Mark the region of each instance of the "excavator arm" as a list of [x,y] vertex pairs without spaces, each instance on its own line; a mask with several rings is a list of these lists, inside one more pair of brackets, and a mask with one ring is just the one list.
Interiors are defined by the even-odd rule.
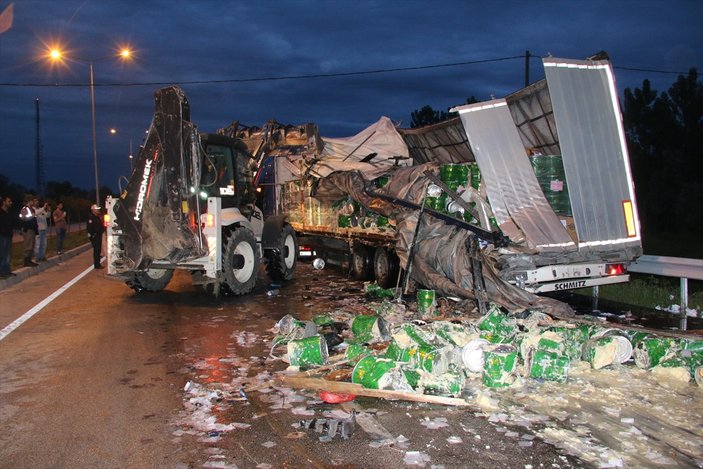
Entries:
[[176,263],[203,256],[206,252],[199,227],[200,209],[197,197],[201,176],[201,158],[200,139],[196,125],[190,122],[190,108],[184,92],[175,86],[158,90],[155,94],[155,113],[145,143],[140,150],[128,184],[115,205],[114,222],[121,232],[122,252],[114,267],[117,272],[126,272],[147,269],[152,262]]

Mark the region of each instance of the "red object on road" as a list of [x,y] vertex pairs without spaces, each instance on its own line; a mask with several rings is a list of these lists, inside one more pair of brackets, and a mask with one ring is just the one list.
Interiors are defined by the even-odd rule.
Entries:
[[336,404],[352,401],[356,398],[356,395],[350,394],[333,393],[326,391],[320,391],[319,394],[320,399],[325,403]]

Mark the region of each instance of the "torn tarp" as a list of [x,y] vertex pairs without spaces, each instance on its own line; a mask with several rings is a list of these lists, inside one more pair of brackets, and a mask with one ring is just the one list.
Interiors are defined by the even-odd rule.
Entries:
[[353,136],[344,138],[322,138],[324,147],[318,158],[311,166],[311,174],[317,177],[325,177],[335,171],[360,171],[368,180],[373,179],[386,173],[392,166],[406,166],[410,164],[408,149],[392,121],[386,117],[381,117],[377,122]]
[[[471,254],[467,248],[468,238],[475,235],[469,231],[446,223],[425,212],[415,243],[415,251],[413,259],[412,279],[428,288],[434,289],[447,296],[475,299]],[[364,190],[369,183],[360,173],[354,171],[334,172],[321,180],[316,197],[337,197],[341,194],[347,194],[365,207],[395,220],[397,238],[395,248],[402,267],[406,267],[418,220],[419,211],[408,208],[374,196]],[[477,254],[480,263],[488,299],[502,305],[511,311],[518,311],[526,309],[540,309],[558,317],[570,317],[574,313],[568,305],[549,298],[537,296],[516,287],[501,278],[498,273],[498,256],[492,245],[487,244]],[[395,169],[387,185],[375,192],[391,198],[401,199],[420,206],[430,182],[423,172],[428,171],[438,172],[439,164],[427,163],[419,166]]]

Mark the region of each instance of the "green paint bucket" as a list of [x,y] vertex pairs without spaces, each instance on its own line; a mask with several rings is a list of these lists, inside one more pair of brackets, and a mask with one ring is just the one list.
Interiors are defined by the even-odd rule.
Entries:
[[451,182],[467,183],[470,170],[467,165],[457,164],[445,164],[440,167],[440,178],[444,183]]
[[357,340],[372,341],[378,341],[385,340],[389,337],[387,325],[384,320],[379,316],[373,315],[359,315],[354,318],[351,327],[352,332]]
[[517,332],[517,328],[510,322],[508,317],[495,305],[491,305],[489,312],[478,321],[478,328],[481,332],[481,337],[492,343],[510,343]]
[[409,363],[415,354],[417,350],[417,346],[409,347],[401,347],[396,340],[392,340],[386,350],[385,357],[392,360],[405,363]]
[[432,334],[424,330],[418,325],[411,323],[405,323],[395,330],[393,337],[401,344],[408,344],[413,343],[423,345],[432,345],[434,338]]
[[417,369],[404,367],[402,369],[406,379],[409,385],[414,389],[418,387],[420,380],[422,375]]
[[584,346],[583,356],[585,361],[588,361],[593,369],[600,369],[616,363],[616,359],[618,344],[616,340],[612,337],[591,338]]
[[626,335],[630,341],[634,349],[636,347],[639,342],[647,338],[649,338],[650,334],[645,332],[638,331],[627,330]]
[[515,378],[517,363],[517,351],[514,346],[504,345],[500,345],[490,350],[484,351],[484,361],[482,377],[483,384],[489,387],[504,387],[509,386],[514,382]]
[[478,190],[480,186],[481,179],[481,174],[477,163],[469,163],[470,173],[471,185],[474,189]]
[[402,370],[397,365],[395,361],[389,359],[377,358],[372,356],[368,356],[363,358],[357,363],[352,372],[352,383],[361,384],[364,388],[375,389],[412,390]]
[[370,351],[365,347],[361,344],[355,343],[350,343],[347,348],[344,356],[345,360],[353,360],[362,358],[368,355],[370,355]]
[[532,378],[561,382],[562,383],[567,380],[570,366],[570,358],[566,355],[561,354],[553,351],[537,349],[533,353],[530,359],[529,373]]
[[326,315],[315,315],[317,316],[313,317],[312,322],[318,326],[322,326],[322,327],[326,326],[330,326],[334,324],[334,322],[330,316]]
[[445,212],[447,205],[447,197],[445,193],[437,197],[433,197],[427,196],[424,203],[425,207],[426,207],[439,212]]
[[288,356],[291,366],[297,366],[301,368],[308,368],[314,366],[319,366],[325,364],[328,358],[328,353],[327,344],[323,336],[316,335],[306,338],[292,340],[288,342]]
[[685,339],[681,339],[679,342],[679,346],[681,350],[680,355],[683,357],[690,357],[691,360],[699,366],[703,365],[703,340]]
[[338,227],[341,228],[346,228],[351,227],[351,217],[348,215],[338,215],[337,222],[338,220]]
[[458,324],[446,321],[436,321],[431,325],[437,337],[441,338],[449,344],[462,347],[471,341],[475,336],[475,328],[461,324]]
[[430,317],[436,315],[436,307],[435,292],[434,290],[418,289],[417,292],[417,307],[418,311],[422,317]]
[[417,387],[421,388],[423,393],[429,395],[440,395],[453,397],[461,395],[464,387],[465,379],[463,374],[454,371],[450,371],[440,375],[422,375]]
[[634,349],[635,363],[639,368],[648,369],[656,366],[661,362],[666,360],[676,355],[678,347],[675,339],[651,337],[639,341],[636,348]]
[[563,349],[563,353],[567,355],[572,360],[581,360],[583,351],[583,347],[589,338],[588,332],[579,327],[574,328],[560,327],[552,327],[548,329],[561,335],[564,339],[562,343]]
[[376,186],[380,188],[381,187],[383,187],[388,183],[389,179],[387,176],[380,176],[374,180]]
[[440,348],[424,345],[419,345],[415,353],[411,355],[411,363],[413,363],[415,367],[436,375],[445,373],[448,369],[450,361],[450,355],[451,349],[447,347]]
[[[466,185],[466,181],[447,181],[445,184],[449,189],[457,193],[460,187],[464,187]],[[449,203],[452,199],[447,194],[447,200]]]
[[353,369],[351,379],[352,383],[359,384],[363,384],[366,374],[371,372],[375,366],[376,362],[376,358],[370,355],[368,355],[360,359],[357,363]]

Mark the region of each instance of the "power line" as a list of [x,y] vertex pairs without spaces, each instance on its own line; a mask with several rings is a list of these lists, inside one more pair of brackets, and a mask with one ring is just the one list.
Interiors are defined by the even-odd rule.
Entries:
[[630,67],[614,66],[614,69],[631,71],[644,72],[653,73],[668,74],[683,75],[687,75],[689,72],[673,71],[669,71],[652,69],[634,68]]
[[[321,74],[294,75],[274,77],[264,77],[232,79],[204,80],[158,82],[118,83],[95,83],[94,86],[109,87],[148,86],[179,85],[208,84],[235,83],[256,82],[290,80],[325,78],[341,77],[411,71],[462,66],[496,62],[525,58],[523,55],[516,56],[479,60],[420,66],[345,72]],[[85,87],[91,85],[83,83],[58,83],[54,84],[40,83],[0,83],[0,86],[13,87]]]
[[[212,84],[259,82],[327,78],[401,72],[474,65],[520,59],[524,59],[525,55],[513,56],[489,59],[419,66],[344,72],[321,74],[291,75],[285,76],[238,78],[225,79],[154,82],[112,83],[95,83],[94,87],[127,87],[150,86],[183,85]],[[87,83],[0,83],[0,87],[86,87],[91,85]],[[678,75],[685,75],[689,72],[618,66],[613,66],[613,69],[629,71]]]

